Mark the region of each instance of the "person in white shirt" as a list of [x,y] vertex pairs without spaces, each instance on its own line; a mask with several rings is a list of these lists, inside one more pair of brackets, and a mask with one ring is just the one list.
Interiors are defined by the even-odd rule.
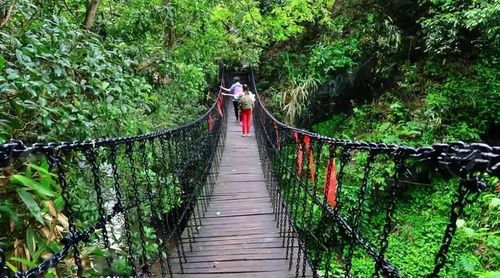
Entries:
[[231,93],[229,94],[224,94],[223,92],[223,95],[227,95],[233,97],[233,103],[234,111],[236,118],[236,123],[240,122],[238,105],[239,99],[243,93],[243,88],[242,84],[238,81],[240,81],[240,77],[234,77],[234,82],[230,88],[225,88],[222,86],[220,86],[221,89],[225,91]]

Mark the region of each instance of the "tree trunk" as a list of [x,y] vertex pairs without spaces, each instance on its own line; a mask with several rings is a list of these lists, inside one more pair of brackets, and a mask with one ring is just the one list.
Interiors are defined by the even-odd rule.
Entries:
[[343,0],[336,0],[332,6],[331,14],[332,18],[336,17],[340,12],[345,3],[344,2]]
[[88,0],[87,3],[86,15],[84,23],[85,29],[90,30],[92,27],[97,13],[98,7],[100,1],[98,0]]
[[164,3],[167,8],[167,18],[164,33],[165,31],[165,42],[168,47],[169,45],[169,48],[173,48],[175,46],[176,42],[175,27],[174,8],[171,3],[171,0],[165,0],[165,3]]
[[[0,28],[1,28],[5,25],[6,25],[12,13],[13,8],[15,3],[15,0],[12,0],[10,4],[10,5],[5,6],[4,8],[0,8]],[[7,1],[1,0],[0,1],[0,6],[6,2]]]

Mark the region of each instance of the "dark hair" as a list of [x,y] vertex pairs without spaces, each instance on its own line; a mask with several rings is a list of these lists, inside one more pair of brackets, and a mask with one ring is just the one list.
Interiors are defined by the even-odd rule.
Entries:
[[240,80],[240,78],[236,76],[235,78],[234,76],[234,82],[239,82]]
[[248,85],[247,84],[243,84],[243,86],[242,86],[244,91],[248,91],[249,89]]

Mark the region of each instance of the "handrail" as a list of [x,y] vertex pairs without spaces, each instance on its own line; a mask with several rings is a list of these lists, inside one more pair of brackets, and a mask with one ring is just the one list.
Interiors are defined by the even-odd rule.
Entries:
[[207,119],[208,115],[217,107],[219,97],[221,96],[219,92],[216,99],[208,110],[203,115],[192,121],[176,127],[163,129],[144,134],[124,137],[102,138],[81,140],[56,142],[42,143],[34,143],[26,146],[21,140],[12,139],[8,142],[0,145],[0,167],[5,167],[13,157],[24,153],[28,153],[40,151],[45,151],[51,149],[56,150],[79,149],[84,149],[90,147],[98,147],[129,143],[142,140],[154,139],[160,137],[176,132],[181,131],[193,126],[202,121]]

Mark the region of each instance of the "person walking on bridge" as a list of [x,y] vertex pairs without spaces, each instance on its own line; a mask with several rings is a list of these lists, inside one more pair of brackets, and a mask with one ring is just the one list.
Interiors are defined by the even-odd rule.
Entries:
[[240,122],[239,112],[239,108],[238,103],[239,103],[239,99],[243,93],[243,87],[241,83],[240,82],[239,83],[240,79],[239,77],[234,77],[234,82],[230,88],[225,88],[222,86],[220,86],[221,89],[225,91],[231,93],[229,94],[223,94],[225,95],[229,95],[233,97],[233,106],[236,119],[236,123]]
[[250,135],[250,127],[252,114],[252,110],[254,105],[255,97],[251,92],[246,84],[244,85],[243,86],[243,90],[244,94],[240,97],[239,103],[240,115],[242,123],[242,136],[245,137]]

